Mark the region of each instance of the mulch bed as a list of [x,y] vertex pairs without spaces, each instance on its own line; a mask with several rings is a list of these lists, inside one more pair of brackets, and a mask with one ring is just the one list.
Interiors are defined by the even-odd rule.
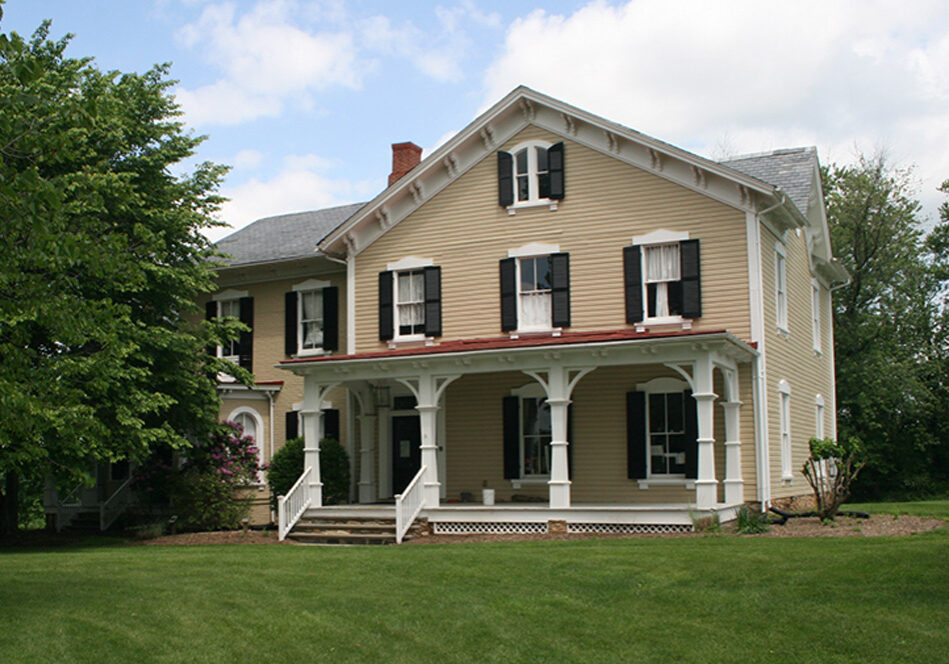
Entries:
[[[875,515],[866,520],[840,516],[833,524],[823,525],[818,518],[792,518],[784,525],[772,525],[767,533],[756,535],[738,535],[730,523],[719,536],[748,537],[856,537],[903,536],[933,530],[947,524],[941,519],[910,516]],[[632,538],[689,538],[711,536],[705,533],[627,534],[576,534],[547,533],[543,534],[507,535],[437,535],[421,536],[405,543],[412,545],[451,543],[538,541]],[[137,546],[250,544],[255,545],[285,545],[291,543],[278,541],[276,531],[252,531],[247,532],[235,531],[185,533],[144,540],[129,540],[115,539],[115,545]],[[0,546],[25,547],[55,547],[81,544],[84,539],[53,533],[33,532],[22,534],[11,540],[0,542]]]

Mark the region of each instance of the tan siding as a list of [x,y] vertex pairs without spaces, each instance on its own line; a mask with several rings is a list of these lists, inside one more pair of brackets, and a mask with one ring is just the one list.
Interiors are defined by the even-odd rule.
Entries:
[[[775,243],[778,239],[767,227],[762,226],[762,261],[769,421],[771,493],[774,498],[808,494],[811,490],[800,471],[809,453],[808,440],[816,434],[816,395],[823,395],[825,403],[825,436],[830,434],[833,415],[833,370],[829,350],[831,346],[829,292],[821,285],[822,303],[821,312],[822,353],[816,352],[813,347],[811,296],[811,278],[805,237],[790,230],[784,237],[787,258],[788,306],[788,334],[778,330],[776,318],[775,267]],[[779,383],[785,379],[791,387],[791,465],[793,480],[789,485],[781,480]]]
[[[514,217],[497,205],[496,162],[491,155],[426,203],[360,254],[356,260],[357,304],[356,313],[357,351],[376,351],[386,346],[378,340],[378,273],[389,263],[408,256],[429,258],[442,267],[443,340],[500,336],[498,263],[509,251],[531,242],[554,244],[570,254],[572,331],[625,328],[621,251],[634,237],[660,228],[687,232],[701,240],[703,317],[695,323],[696,330],[727,329],[747,340],[749,332],[747,267],[744,214],[701,195],[578,144],[566,141],[567,195],[555,212],[546,206],[518,210]],[[560,140],[532,126],[511,140],[505,148],[527,139]]]
[[[694,492],[683,488],[654,486],[644,490],[627,477],[626,410],[625,395],[638,384],[660,376],[679,377],[668,369],[657,366],[599,368],[579,382],[573,396],[573,464],[571,496],[575,503],[608,502],[627,503],[694,502]],[[518,372],[465,376],[451,385],[446,393],[446,498],[455,501],[464,491],[478,496],[483,485],[495,489],[498,500],[508,501],[514,494],[547,500],[548,485],[525,485],[515,490],[503,476],[502,400],[512,389],[530,383],[530,379]],[[746,498],[754,499],[753,415],[749,406],[741,411],[740,423]],[[716,406],[716,466],[718,479],[725,479],[723,410]],[[741,371],[740,397],[747,404],[751,403],[750,370]]]

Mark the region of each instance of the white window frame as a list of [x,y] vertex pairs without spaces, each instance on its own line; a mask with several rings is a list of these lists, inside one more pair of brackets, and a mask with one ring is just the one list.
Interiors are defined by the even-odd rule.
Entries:
[[[514,214],[518,208],[532,207],[546,205],[552,210],[556,210],[558,206],[558,200],[547,197],[540,197],[537,164],[536,148],[542,148],[548,150],[554,144],[539,140],[533,140],[519,143],[510,150],[511,158],[513,198],[514,202],[507,208],[510,214]],[[527,150],[528,199],[521,201],[518,196],[519,190],[518,183],[517,156],[522,150]],[[549,175],[549,156],[548,159],[548,170]]]
[[645,405],[645,420],[644,424],[646,440],[646,478],[638,480],[638,484],[641,489],[645,489],[652,485],[658,486],[667,485],[685,486],[686,489],[693,489],[695,480],[686,478],[685,474],[652,473],[651,434],[651,429],[649,417],[649,398],[651,394],[669,394],[676,393],[683,394],[689,387],[685,381],[670,377],[661,377],[636,385],[636,390],[644,393]]
[[400,342],[423,341],[432,340],[423,333],[400,334],[399,315],[399,275],[403,274],[420,271],[422,275],[422,324],[425,325],[424,298],[424,268],[434,266],[433,259],[408,256],[396,262],[387,264],[387,269],[393,273],[392,284],[393,337],[392,343]]
[[552,462],[552,453],[549,442],[546,449],[547,455],[548,474],[525,475],[524,466],[525,444],[523,421],[523,404],[525,399],[539,400],[539,407],[546,404],[547,396],[542,386],[537,383],[533,382],[512,390],[510,395],[518,397],[518,466],[519,478],[511,480],[513,488],[518,489],[521,485],[532,484],[546,484],[550,478],[550,466]]
[[313,279],[308,280],[293,285],[291,289],[297,293],[297,314],[296,318],[297,322],[297,349],[296,356],[306,356],[321,355],[325,354],[323,347],[307,348],[303,348],[304,333],[303,302],[305,293],[316,291],[320,292],[321,306],[321,310],[320,319],[322,324],[321,329],[325,326],[325,322],[322,317],[322,290],[332,284],[328,281]]
[[822,395],[818,394],[815,398],[815,437],[822,440],[825,436],[824,418],[825,412],[825,403]]
[[[632,237],[632,244],[640,246],[641,280],[643,311],[643,324],[655,325],[662,324],[681,324],[686,320],[679,314],[664,316],[649,316],[649,304],[648,283],[657,283],[657,300],[661,293],[667,297],[667,285],[671,280],[659,282],[647,282],[647,248],[659,246],[670,246],[675,245],[678,249],[682,241],[689,239],[689,232],[683,232],[659,229],[646,234]],[[681,260],[679,266],[679,281],[681,281]],[[657,312],[659,308],[657,301],[656,306]]]
[[553,254],[560,252],[559,245],[536,243],[530,243],[516,249],[508,250],[508,257],[516,259],[515,279],[517,315],[518,326],[517,333],[534,332],[561,332],[560,328],[554,328],[552,324],[552,288],[548,290],[548,307],[549,314],[546,324],[525,325],[524,307],[522,305],[521,274],[521,263],[522,259],[548,258]]
[[816,279],[811,279],[812,308],[812,319],[813,347],[816,353],[822,354],[821,319],[822,308],[821,303],[821,292],[820,285]]
[[[245,415],[254,421],[255,427],[254,442],[257,449],[258,463],[262,466],[265,462],[264,445],[262,440],[264,433],[264,425],[262,417],[256,410],[248,406],[240,406],[231,411],[226,420],[236,422],[239,416]],[[252,482],[253,485],[262,486],[266,484],[266,471],[261,471],[258,475],[258,482]]]
[[[224,317],[222,314],[222,310],[225,304],[229,304],[236,303],[237,311],[232,317],[240,319],[240,299],[244,297],[248,297],[248,292],[229,289],[215,294],[211,298],[216,304],[215,317],[219,319]],[[216,356],[239,365],[239,355],[224,355],[224,347],[219,344],[216,348]],[[233,381],[233,377],[227,376],[219,375],[219,381]],[[239,343],[239,338],[229,343]]]
[[789,335],[788,308],[787,255],[785,247],[781,242],[775,243],[775,292],[776,314],[776,324],[779,331]]
[[780,443],[781,477],[783,483],[789,484],[793,481],[791,434],[791,407],[790,403],[791,393],[791,388],[787,380],[781,380],[778,385],[779,397],[779,427]]

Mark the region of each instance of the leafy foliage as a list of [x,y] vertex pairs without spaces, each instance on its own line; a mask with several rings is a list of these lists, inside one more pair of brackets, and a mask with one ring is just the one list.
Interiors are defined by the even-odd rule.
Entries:
[[835,293],[834,317],[839,433],[840,440],[860,439],[864,447],[867,465],[853,491],[860,499],[925,495],[945,491],[949,483],[949,452],[946,444],[949,365],[949,328],[944,300],[949,269],[949,204],[942,205],[940,223],[927,235],[920,217],[920,206],[913,196],[911,172],[892,168],[881,154],[872,158],[863,157],[853,166],[832,166],[824,172],[824,190],[834,254],[852,276],[852,282]]
[[742,534],[761,534],[767,532],[770,528],[767,518],[759,512],[752,512],[747,505],[744,505],[738,510],[736,527],[738,532]]
[[815,495],[818,515],[822,521],[834,519],[840,507],[850,496],[852,483],[856,480],[865,463],[862,458],[862,450],[858,440],[853,437],[845,442],[838,442],[831,439],[812,438],[809,442],[810,454],[803,467],[802,471]]
[[27,41],[15,33],[0,34],[0,285],[0,467],[6,486],[0,532],[14,528],[19,478],[40,479],[50,473],[75,485],[91,459],[143,459],[154,446],[187,447],[189,436],[206,437],[216,425],[215,375],[222,369],[246,382],[248,373],[207,355],[203,349],[238,334],[238,322],[216,324],[188,322],[198,296],[213,289],[213,247],[200,231],[215,223],[212,218],[222,199],[215,193],[226,169],[210,163],[198,164],[190,174],[174,175],[175,165],[191,157],[202,139],[184,131],[171,95],[167,64],[138,75],[99,71],[89,60],[65,57],[67,39],[49,41],[47,22]]
[[[320,443],[320,474],[323,485],[323,501],[325,505],[345,504],[349,498],[350,474],[349,457],[344,447],[334,438],[323,438]],[[268,470],[268,480],[271,490],[271,504],[276,509],[278,496],[286,495],[304,471],[304,438],[297,438],[286,442],[284,446],[275,453]]]

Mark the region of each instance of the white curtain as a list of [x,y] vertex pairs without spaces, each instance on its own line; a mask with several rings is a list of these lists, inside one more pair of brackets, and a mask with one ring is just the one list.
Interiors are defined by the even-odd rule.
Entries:
[[646,282],[676,281],[680,280],[680,257],[678,244],[651,246],[646,247]]
[[537,328],[549,328],[551,324],[551,296],[549,291],[544,292],[524,293],[520,294],[520,322],[519,327],[526,328],[536,327]]
[[301,293],[302,299],[303,348],[317,348],[321,347],[323,342],[322,323],[322,291],[314,290]]
[[423,323],[424,317],[424,291],[423,272],[413,272],[398,275],[398,314],[400,326],[419,325]]

